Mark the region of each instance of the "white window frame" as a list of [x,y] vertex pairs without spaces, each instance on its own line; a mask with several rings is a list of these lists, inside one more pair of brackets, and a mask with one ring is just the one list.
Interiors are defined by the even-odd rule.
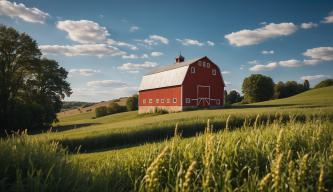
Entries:
[[167,98],[167,103],[170,103],[170,98]]
[[159,99],[155,99],[155,103],[159,103]]
[[146,104],[146,99],[143,99],[143,104]]
[[185,101],[185,103],[189,104],[191,101],[191,99],[190,98],[186,98]]
[[210,68],[210,64],[211,63],[207,62],[207,68]]
[[177,103],[177,98],[173,98],[173,103]]
[[219,105],[220,105],[220,99],[216,99],[216,104]]
[[206,62],[204,60],[203,62],[203,66],[205,69],[206,65]]
[[191,73],[194,74],[195,74],[196,70],[195,72],[195,67],[193,66],[191,66]]
[[164,103],[165,100],[163,99],[161,99],[161,103]]
[[202,66],[202,61],[198,61],[198,66],[202,67],[200,66]]
[[149,99],[149,103],[151,104],[153,100],[154,99]]
[[216,73],[216,69],[212,69],[212,75],[214,75],[215,77]]

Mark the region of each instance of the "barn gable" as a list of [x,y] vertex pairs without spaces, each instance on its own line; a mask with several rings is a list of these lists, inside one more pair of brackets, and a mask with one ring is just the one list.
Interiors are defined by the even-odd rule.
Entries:
[[195,62],[203,58],[205,57],[199,58],[183,62],[173,64],[158,68],[152,71],[143,77],[141,82],[140,84],[139,91],[166,87],[177,86],[182,84],[187,73],[189,66],[190,65]]

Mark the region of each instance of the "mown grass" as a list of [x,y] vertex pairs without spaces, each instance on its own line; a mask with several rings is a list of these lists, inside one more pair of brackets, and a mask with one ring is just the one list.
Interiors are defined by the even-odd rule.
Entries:
[[211,124],[207,125],[204,133],[193,138],[182,139],[177,129],[173,138],[161,143],[149,144],[131,149],[125,149],[99,153],[70,155],[55,143],[47,143],[39,139],[23,136],[7,139],[0,141],[1,151],[0,155],[1,167],[0,187],[6,191],[14,191],[18,189],[25,191],[146,191],[270,191],[331,191],[333,187],[333,127],[330,122],[313,119],[304,123],[299,123],[293,118],[287,123],[282,123],[280,119],[270,123],[260,124],[258,120],[250,127],[246,122],[241,128],[234,130],[225,130],[213,133]]

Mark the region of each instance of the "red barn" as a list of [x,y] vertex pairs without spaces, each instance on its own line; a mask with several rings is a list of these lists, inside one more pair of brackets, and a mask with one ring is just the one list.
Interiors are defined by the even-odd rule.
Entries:
[[153,112],[157,109],[162,109],[171,112],[182,111],[188,109],[200,107],[218,107],[223,106],[224,98],[224,88],[225,86],[219,67],[206,56],[196,59],[185,61],[183,56],[179,55],[176,59],[176,63],[156,69],[144,76],[143,77],[139,89],[139,113],[146,113]]

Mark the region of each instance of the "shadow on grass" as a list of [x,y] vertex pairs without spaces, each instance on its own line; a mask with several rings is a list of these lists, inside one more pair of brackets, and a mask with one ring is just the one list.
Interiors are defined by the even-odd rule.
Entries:
[[[81,138],[59,140],[59,142],[71,152],[76,152],[80,147],[80,152],[88,152],[115,149],[140,145],[147,143],[162,141],[170,138],[174,136],[174,131],[176,122],[165,122],[165,123],[146,125],[141,127],[133,128],[131,132],[104,133],[103,135],[89,136]],[[292,116],[289,114],[263,114],[257,118],[257,115],[247,116],[231,116],[228,121],[228,129],[231,130],[239,128],[245,124],[248,126],[253,126],[257,119],[257,124],[264,124],[272,122],[276,120],[280,123],[288,122],[291,120],[297,122],[304,122],[308,120],[318,119],[329,120],[333,120],[333,114],[311,115],[300,114],[296,116]],[[178,126],[178,130],[184,138],[195,136],[204,132],[207,124],[207,119],[191,119],[189,120],[181,121]],[[217,118],[212,119],[211,124],[215,132],[225,129],[226,125],[227,117]]]
[[52,132],[58,132],[74,129],[85,127],[88,127],[89,126],[101,124],[102,123],[80,123],[78,124],[73,124],[60,126],[56,126],[52,128]]

